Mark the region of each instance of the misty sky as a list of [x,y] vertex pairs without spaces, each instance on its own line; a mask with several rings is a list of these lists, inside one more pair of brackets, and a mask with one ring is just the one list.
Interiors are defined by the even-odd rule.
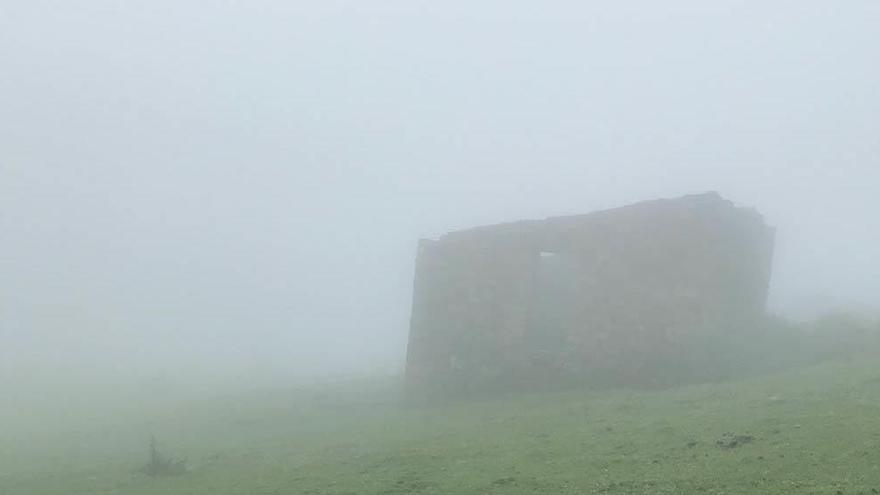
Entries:
[[880,1],[857,1],[449,1],[86,1],[0,0],[0,361],[74,363],[175,358],[197,363],[223,362],[314,371],[397,366],[403,361],[410,306],[412,268],[416,239],[478,224],[585,212],[646,199],[715,190],[740,204],[757,207],[779,231],[771,304],[775,310],[798,316],[837,306],[880,308]]

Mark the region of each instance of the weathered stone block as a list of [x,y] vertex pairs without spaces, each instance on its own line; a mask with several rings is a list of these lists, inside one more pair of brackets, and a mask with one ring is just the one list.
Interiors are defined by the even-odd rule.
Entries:
[[445,387],[464,390],[502,381],[528,380],[564,370],[608,372],[625,381],[639,381],[651,364],[677,359],[687,344],[713,332],[733,331],[764,316],[774,248],[774,232],[756,211],[736,206],[714,192],[675,199],[649,201],[589,214],[488,226],[450,233],[438,239],[419,242],[406,370],[407,382],[411,390]]

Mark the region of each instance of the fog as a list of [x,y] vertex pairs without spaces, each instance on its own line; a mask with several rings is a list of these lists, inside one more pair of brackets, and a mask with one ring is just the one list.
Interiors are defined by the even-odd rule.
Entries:
[[398,373],[405,356],[416,240],[475,225],[594,211],[642,200],[715,190],[739,204],[756,207],[778,231],[770,309],[792,318],[808,318],[832,309],[880,310],[880,214],[878,17],[878,2],[679,0],[670,2],[380,1],[4,1],[0,2],[0,373],[9,378],[98,373],[149,375],[183,367],[195,377],[250,373],[294,378],[370,372]]

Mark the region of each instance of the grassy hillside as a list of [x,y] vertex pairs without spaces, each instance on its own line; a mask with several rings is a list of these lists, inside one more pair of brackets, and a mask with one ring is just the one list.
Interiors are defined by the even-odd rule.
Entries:
[[[356,381],[289,390],[269,390],[189,400],[151,398],[147,393],[86,394],[40,413],[38,408],[15,411],[8,401],[0,434],[0,495],[194,494],[373,494],[678,493],[772,493],[871,494],[880,492],[880,362],[864,361],[828,364],[746,381],[655,391],[568,391],[448,405],[428,409],[403,407],[396,402],[394,381]],[[167,453],[187,457],[187,474],[153,479],[137,471],[146,462],[149,434],[154,433]]]

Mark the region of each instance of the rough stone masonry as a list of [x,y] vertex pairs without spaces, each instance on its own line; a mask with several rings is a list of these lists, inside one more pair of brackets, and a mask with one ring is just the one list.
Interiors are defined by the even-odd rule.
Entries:
[[639,380],[649,364],[679,356],[686,343],[706,332],[731,331],[737,325],[746,325],[764,316],[771,271],[775,232],[756,211],[734,205],[714,192],[673,199],[654,200],[589,214],[486,226],[450,233],[438,239],[419,242],[405,377],[410,390],[439,386],[455,388],[515,379],[528,379],[563,370],[610,372],[628,380]]

